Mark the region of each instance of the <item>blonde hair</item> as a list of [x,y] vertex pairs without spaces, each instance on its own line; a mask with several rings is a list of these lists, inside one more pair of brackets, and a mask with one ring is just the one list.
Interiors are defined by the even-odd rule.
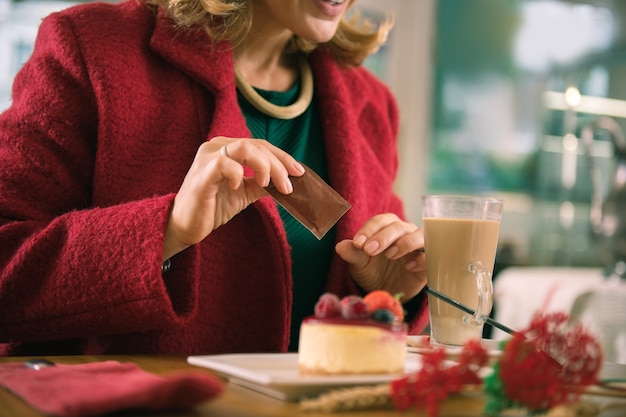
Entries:
[[[144,0],[149,4],[160,6],[164,8],[177,25],[185,27],[201,27],[216,41],[226,40],[235,46],[244,39],[250,29],[252,18],[252,5],[251,0]],[[325,44],[338,62],[348,66],[358,66],[370,55],[376,52],[385,41],[393,25],[393,18],[389,16],[376,24],[368,19],[363,19],[358,12],[354,12],[349,17],[342,20],[333,38]],[[293,52],[300,51],[307,53],[315,49],[319,45],[294,35],[290,47]]]

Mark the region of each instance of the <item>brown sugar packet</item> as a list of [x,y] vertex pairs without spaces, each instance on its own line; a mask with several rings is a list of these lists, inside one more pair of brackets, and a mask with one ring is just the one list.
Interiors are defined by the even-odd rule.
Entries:
[[301,177],[290,176],[294,191],[287,195],[281,193],[271,184],[265,189],[276,201],[320,240],[351,207],[347,201],[310,168],[303,164],[305,172]]

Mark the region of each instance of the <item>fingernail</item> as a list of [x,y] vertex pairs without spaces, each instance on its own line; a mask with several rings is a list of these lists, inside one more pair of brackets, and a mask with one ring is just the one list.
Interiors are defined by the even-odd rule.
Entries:
[[293,186],[290,180],[288,179],[286,179],[285,182],[285,186],[287,189],[289,194],[293,192]]
[[365,251],[370,254],[374,254],[375,252],[379,247],[379,243],[376,241],[372,241],[368,243],[367,243],[364,248]]
[[296,161],[295,160],[293,165],[294,167],[298,172],[298,173],[303,174],[305,171],[304,167],[299,163]]
[[411,270],[416,267],[417,263],[416,261],[408,261],[405,265],[405,269],[407,270]]
[[393,246],[386,251],[386,254],[387,258],[394,258],[399,252],[399,248],[394,246]]
[[366,238],[366,236],[364,235],[358,235],[354,240],[354,244],[359,247],[361,247],[365,244]]

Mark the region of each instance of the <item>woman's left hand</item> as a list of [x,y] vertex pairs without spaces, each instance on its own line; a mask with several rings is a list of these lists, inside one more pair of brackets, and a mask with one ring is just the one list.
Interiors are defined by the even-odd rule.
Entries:
[[426,285],[426,273],[423,232],[415,224],[403,221],[394,214],[386,213],[375,216],[368,220],[352,239],[343,240],[336,245],[336,250],[340,257],[349,263],[352,276],[357,283],[367,292],[379,289],[385,290],[392,294],[402,293],[401,302],[405,302],[417,295]]

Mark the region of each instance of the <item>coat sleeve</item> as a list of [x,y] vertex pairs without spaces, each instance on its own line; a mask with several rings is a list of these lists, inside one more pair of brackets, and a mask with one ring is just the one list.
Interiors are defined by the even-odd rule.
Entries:
[[93,207],[93,188],[94,164],[98,150],[98,109],[90,78],[98,74],[87,74],[69,23],[61,15],[53,14],[42,22],[33,54],[14,80],[12,106],[0,116],[0,342],[42,340],[95,336],[157,329],[179,324],[194,307],[193,262],[181,261],[195,256],[193,248],[182,253],[173,262],[173,269],[163,277],[161,271],[161,253],[167,221],[174,195],[161,195],[105,207]]

